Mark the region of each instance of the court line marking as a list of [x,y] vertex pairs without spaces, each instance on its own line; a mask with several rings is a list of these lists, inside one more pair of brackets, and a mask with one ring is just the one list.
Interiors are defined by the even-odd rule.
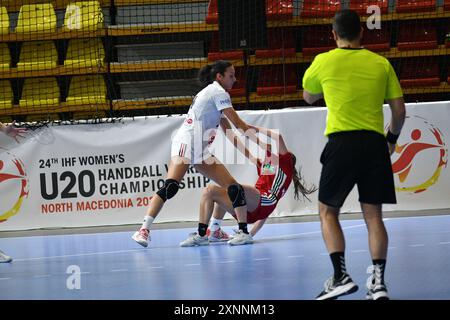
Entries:
[[[36,261],[49,259],[68,258],[80,257],[100,255],[115,254],[122,253],[139,252],[143,252],[149,249],[141,248],[139,249],[132,249],[112,251],[105,251],[85,253],[74,254],[64,255],[48,256],[18,259],[14,259],[15,262],[19,262]],[[290,237],[298,238],[300,236],[315,234],[321,234],[321,230],[316,230],[318,231],[313,231],[294,234],[278,236],[270,237],[265,238],[255,242],[255,243],[272,240],[289,240]],[[346,230],[366,226],[365,224],[361,224],[343,227],[341,228]],[[160,247],[154,247],[150,249],[157,249]],[[172,247],[175,248],[175,246]]]

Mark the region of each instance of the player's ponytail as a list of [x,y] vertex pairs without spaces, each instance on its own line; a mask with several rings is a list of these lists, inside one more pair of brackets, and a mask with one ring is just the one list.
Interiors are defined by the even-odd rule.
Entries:
[[316,191],[317,191],[317,189],[313,184],[312,186],[308,188],[305,186],[303,177],[301,175],[301,168],[299,168],[297,172],[296,165],[296,156],[292,153],[290,153],[292,157],[293,173],[294,194],[294,198],[297,200],[301,199],[300,198],[300,193],[301,193],[303,197],[310,201],[310,199],[306,196],[310,194],[311,194]]

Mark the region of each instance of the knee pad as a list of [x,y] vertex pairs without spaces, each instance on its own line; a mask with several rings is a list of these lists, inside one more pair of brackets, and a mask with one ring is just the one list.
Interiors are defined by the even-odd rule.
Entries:
[[176,180],[172,179],[168,179],[166,180],[165,181],[164,186],[156,192],[158,196],[162,197],[161,198],[164,202],[168,199],[170,199],[175,196],[179,189],[179,184]]
[[232,184],[227,188],[228,195],[232,203],[234,209],[235,208],[247,205],[246,204],[246,202],[245,193],[243,187],[239,184]]

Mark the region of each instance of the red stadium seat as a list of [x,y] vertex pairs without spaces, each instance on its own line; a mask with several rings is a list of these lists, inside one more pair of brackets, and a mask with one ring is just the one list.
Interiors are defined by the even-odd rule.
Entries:
[[424,12],[427,12],[436,11],[436,0],[397,0],[396,3],[396,12],[399,13]]
[[284,94],[295,93],[297,90],[298,84],[297,73],[296,75],[295,65],[285,65],[283,68],[283,65],[272,65],[270,66],[264,66],[260,67],[258,79],[257,92],[258,95],[263,95]]
[[292,18],[294,9],[293,4],[293,0],[266,0],[266,12],[267,20],[286,20]]
[[[266,16],[268,20],[284,20],[292,18],[294,9],[293,4],[293,0],[266,0]],[[206,24],[218,24],[218,0],[209,0],[208,11],[206,18]]]
[[444,0],[444,10],[446,11],[450,11],[450,0]]
[[304,56],[312,56],[322,52],[325,52],[330,50],[336,48],[336,44],[333,38],[331,30],[331,26],[307,26],[303,28],[303,39],[302,52]]
[[210,0],[209,3],[208,8],[208,12],[206,18],[206,23],[209,24],[217,24],[218,22],[218,0]]
[[268,49],[260,50],[255,50],[255,56],[258,58],[289,57],[296,57],[294,33],[292,29],[268,29],[267,32],[268,45]]
[[400,82],[402,87],[410,87],[433,86],[438,86],[440,83],[439,67],[439,63],[437,57],[421,57],[417,58],[406,58],[401,60]]
[[302,17],[314,18],[318,18],[333,17],[336,11],[338,11],[341,9],[341,5],[340,0],[304,0],[300,15]]
[[372,5],[376,5],[381,9],[381,13],[386,14],[388,13],[388,10],[389,0],[351,0],[350,5],[350,9],[355,10],[359,15],[364,16],[362,15],[367,15],[367,7]]
[[397,48],[400,50],[408,50],[429,49],[433,49],[438,47],[437,38],[437,27],[436,22],[432,21],[422,20],[413,20],[409,21],[400,21]]

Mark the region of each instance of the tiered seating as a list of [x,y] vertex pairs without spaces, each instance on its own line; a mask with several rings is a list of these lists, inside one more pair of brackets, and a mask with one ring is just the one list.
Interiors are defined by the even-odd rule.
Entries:
[[89,38],[85,39],[76,39],[70,40],[64,65],[71,67],[100,67],[104,65],[105,51],[101,39],[97,38]]
[[206,23],[209,24],[217,24],[218,22],[218,1],[216,0],[210,0],[209,3],[208,8],[208,12],[206,18]]
[[450,48],[450,23],[449,23],[450,21],[447,22],[447,27],[445,31],[444,29],[445,35],[445,46],[448,48]]
[[208,60],[210,61],[223,60],[239,60],[243,59],[244,55],[242,50],[222,51],[220,51],[219,46],[219,37],[218,32],[215,32],[212,37],[209,48],[208,53]]
[[437,26],[434,21],[420,20],[415,20],[413,21],[401,21],[399,28],[398,41],[397,46],[399,50],[406,50],[429,49],[438,48],[437,37]]
[[64,28],[67,30],[85,30],[94,31],[102,28],[104,19],[100,4],[98,1],[80,1],[78,2],[74,2],[69,4],[66,9],[64,21]]
[[37,4],[23,5],[20,10],[18,18],[17,26],[15,30],[18,33],[32,33],[51,32],[56,31],[57,20],[55,12],[53,7],[51,3],[45,3],[43,4]]
[[255,50],[255,56],[258,58],[287,57],[296,57],[295,42],[294,33],[292,29],[268,29],[267,31],[268,49],[260,50]]
[[446,11],[450,11],[450,0],[444,0],[444,10]]
[[89,75],[85,76],[74,76],[71,80],[69,91],[66,101],[66,105],[90,105],[106,103],[106,97],[107,91],[104,79],[101,75]]
[[31,78],[25,79],[24,86],[23,86],[21,98],[19,102],[19,107],[40,107],[48,109],[52,107],[57,107],[59,103],[59,98],[60,94],[56,78],[50,77],[46,78]]
[[400,82],[402,87],[409,87],[432,86],[436,86],[440,84],[439,64],[438,57],[421,57],[419,58],[406,58],[401,60]]
[[9,69],[11,60],[10,51],[8,46],[7,43],[0,43],[0,71],[5,71]]
[[447,81],[450,85],[450,60],[447,60]]
[[427,12],[436,11],[436,0],[397,0],[396,3],[396,12],[399,13],[422,12]]
[[[283,20],[287,19],[292,18],[294,9],[293,0],[266,0],[266,14],[267,20]],[[205,20],[207,24],[217,24],[219,16],[218,15],[218,0],[210,0],[209,2],[207,15]]]
[[341,9],[341,5],[340,0],[304,0],[300,15],[302,17],[314,18],[318,18],[333,17],[336,11],[338,11]]
[[156,98],[170,99],[189,96],[189,100],[202,89],[196,78],[188,78],[186,79],[155,80],[133,81],[127,81],[117,82],[120,88],[120,95],[121,99],[128,100]]
[[350,3],[349,8],[356,11],[360,15],[362,16],[367,15],[367,7],[371,6],[372,5],[376,5],[381,9],[381,13],[386,14],[388,13],[389,5],[389,0],[351,0]]
[[297,91],[297,87],[298,81],[295,69],[295,65],[273,65],[271,66],[262,66],[259,71],[257,90],[257,94],[260,95],[285,94],[294,93]]
[[9,32],[9,18],[8,13],[6,8],[1,6],[0,9],[0,34],[8,34]]
[[336,44],[333,38],[330,26],[307,26],[303,28],[303,39],[302,52],[304,56],[310,56],[336,48]]
[[13,94],[9,80],[0,80],[0,110],[2,109],[11,108],[13,105]]
[[388,23],[384,21],[384,27],[380,29],[373,29],[371,30],[365,29],[363,33],[363,37],[361,43],[364,47],[372,51],[390,51],[390,29],[391,28],[387,27]]
[[188,58],[190,59],[204,59],[204,45],[203,41],[184,41],[182,42],[168,42],[146,43],[116,45],[117,55],[118,62],[131,62],[146,61],[165,60],[184,59]]
[[247,81],[246,72],[244,68],[235,68],[235,75],[237,79],[233,87],[229,92],[230,96],[235,97],[240,96],[244,96],[246,95],[246,91]]
[[17,64],[17,68],[19,71],[40,70],[55,68],[58,62],[58,56],[56,48],[53,41],[33,42],[24,42],[21,49],[19,62]]
[[293,5],[293,0],[266,0],[266,14],[267,20],[285,20],[289,19],[293,17],[294,6]]

